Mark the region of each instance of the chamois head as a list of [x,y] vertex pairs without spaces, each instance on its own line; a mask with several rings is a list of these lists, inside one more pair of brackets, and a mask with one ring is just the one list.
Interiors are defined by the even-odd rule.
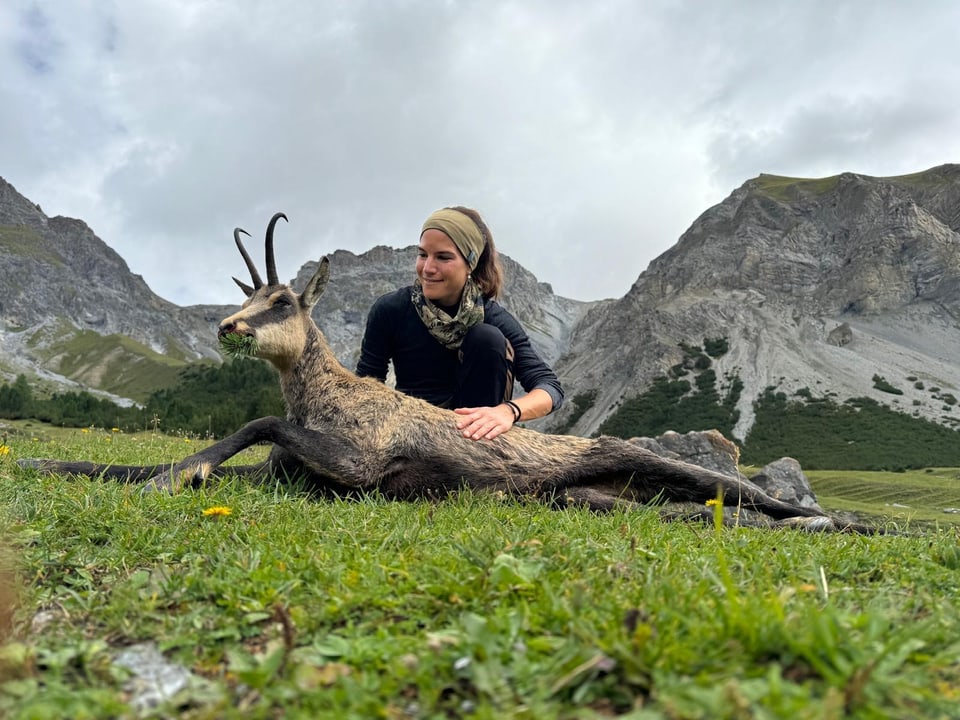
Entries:
[[240,310],[222,321],[218,327],[218,338],[225,354],[236,356],[254,356],[266,359],[282,369],[297,361],[306,343],[308,327],[312,325],[311,311],[326,287],[329,277],[329,261],[327,257],[322,258],[316,271],[301,293],[297,294],[290,286],[279,282],[273,250],[273,236],[276,223],[281,219],[288,220],[283,213],[276,213],[269,222],[265,240],[267,279],[264,283],[240,238],[241,233],[250,235],[240,227],[234,230],[234,239],[250,273],[253,285],[248,285],[234,277],[233,279],[247,297]]

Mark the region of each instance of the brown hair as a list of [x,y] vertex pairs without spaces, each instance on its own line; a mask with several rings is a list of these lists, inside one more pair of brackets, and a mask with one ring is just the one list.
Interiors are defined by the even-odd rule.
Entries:
[[471,274],[486,299],[497,299],[501,293],[503,284],[503,272],[491,232],[478,212],[474,209],[461,206],[447,208],[467,215],[474,222],[484,238],[484,249],[479,258],[477,265]]

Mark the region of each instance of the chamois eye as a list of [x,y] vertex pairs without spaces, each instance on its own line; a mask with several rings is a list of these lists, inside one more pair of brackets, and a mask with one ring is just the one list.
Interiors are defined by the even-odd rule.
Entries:
[[273,302],[274,305],[283,306],[289,306],[291,303],[289,298],[284,295],[279,295]]

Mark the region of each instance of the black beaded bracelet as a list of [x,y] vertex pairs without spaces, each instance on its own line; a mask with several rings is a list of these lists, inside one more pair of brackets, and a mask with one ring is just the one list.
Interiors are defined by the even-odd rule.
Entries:
[[510,407],[514,414],[514,419],[513,423],[516,424],[520,419],[522,412],[518,405],[512,401],[504,401]]

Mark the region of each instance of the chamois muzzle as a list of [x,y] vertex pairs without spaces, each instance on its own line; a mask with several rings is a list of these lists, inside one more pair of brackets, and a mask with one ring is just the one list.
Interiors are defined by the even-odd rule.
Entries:
[[241,330],[236,323],[226,321],[218,326],[217,335],[221,351],[228,357],[237,358],[257,356],[258,346],[257,340],[254,332]]

